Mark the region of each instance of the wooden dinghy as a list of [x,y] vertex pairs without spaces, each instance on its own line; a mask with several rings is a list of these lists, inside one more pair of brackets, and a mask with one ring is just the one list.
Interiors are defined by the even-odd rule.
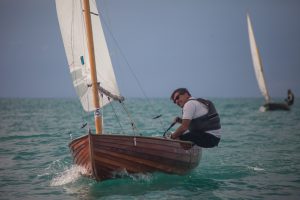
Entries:
[[[133,136],[116,134],[104,134],[102,123],[105,123],[102,117],[103,106],[110,105],[113,100],[119,102],[123,105],[124,98],[120,94],[109,53],[95,0],[56,0],[56,8],[63,41],[73,84],[80,99],[83,109],[87,112],[94,112],[95,134],[90,133],[74,140],[69,144],[75,164],[84,167],[88,173],[84,174],[90,176],[98,180],[102,180],[117,177],[119,172],[136,173],[144,173],[157,171],[178,174],[183,174],[197,166],[201,157],[201,148],[194,146],[189,142],[180,141],[154,137]],[[136,128],[135,123],[131,122],[130,125],[135,130]]]
[[94,178],[98,181],[117,177],[124,172],[131,174],[138,173],[161,172],[173,174],[185,174],[197,166],[201,158],[202,151],[200,147],[194,145],[190,142],[153,137],[132,136],[116,135],[109,135],[103,134],[99,135],[93,134],[88,134],[84,136],[73,140],[69,145],[76,164],[87,169],[87,176],[90,176]]

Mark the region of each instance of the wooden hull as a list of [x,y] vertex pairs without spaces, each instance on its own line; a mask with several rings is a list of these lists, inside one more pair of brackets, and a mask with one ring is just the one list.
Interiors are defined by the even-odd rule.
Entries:
[[82,166],[87,169],[87,174],[84,174],[94,178],[98,181],[113,178],[117,178],[119,173],[125,171],[130,174],[133,173],[146,173],[159,171],[160,172],[175,174],[184,174],[197,166],[201,158],[202,151],[201,147],[194,145],[190,142],[151,137],[134,136],[112,135],[108,135],[104,134],[100,135],[89,134],[74,140],[69,144],[74,160],[75,164]]
[[280,110],[284,110],[289,111],[290,109],[290,107],[285,103],[266,103],[268,104],[264,104],[264,106],[266,110],[267,111]]

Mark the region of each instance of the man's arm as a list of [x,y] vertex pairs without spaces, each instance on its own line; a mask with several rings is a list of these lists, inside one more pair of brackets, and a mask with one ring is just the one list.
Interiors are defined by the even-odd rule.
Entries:
[[190,123],[191,120],[187,119],[182,119],[182,123],[181,124],[176,130],[173,134],[172,132],[171,139],[176,139],[181,135],[187,130],[188,130]]

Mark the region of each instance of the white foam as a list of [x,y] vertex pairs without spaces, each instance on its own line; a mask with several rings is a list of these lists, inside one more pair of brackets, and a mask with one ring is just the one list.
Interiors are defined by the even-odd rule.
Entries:
[[128,177],[135,181],[142,181],[140,180],[144,181],[149,182],[152,180],[152,175],[149,173],[136,173],[132,174],[128,173],[124,168],[122,171],[119,171],[114,173],[114,177]]
[[249,166],[248,168],[255,171],[265,171],[265,169],[257,167],[253,167]]
[[87,173],[86,169],[80,166],[74,165],[71,166],[71,167],[60,173],[51,180],[50,185],[51,186],[59,186],[74,182],[80,178],[82,174],[86,174]]
[[263,106],[262,105],[259,109],[260,112],[266,112],[266,108]]

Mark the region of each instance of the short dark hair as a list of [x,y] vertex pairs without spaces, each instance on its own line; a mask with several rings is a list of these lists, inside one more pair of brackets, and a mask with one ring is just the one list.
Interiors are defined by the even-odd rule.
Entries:
[[184,88],[177,88],[176,91],[175,89],[171,95],[170,99],[173,100],[174,96],[177,92],[181,95],[186,93],[190,96],[191,96],[190,91],[189,93],[188,89]]

